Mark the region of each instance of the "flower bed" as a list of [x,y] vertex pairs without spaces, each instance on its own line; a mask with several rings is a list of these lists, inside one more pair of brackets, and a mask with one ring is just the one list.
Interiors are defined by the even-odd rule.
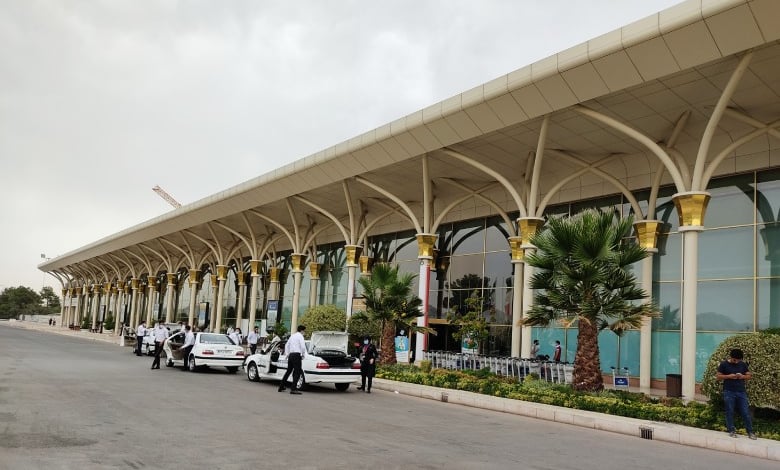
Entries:
[[[427,372],[415,366],[403,365],[379,366],[376,376],[380,378],[397,381],[465,391],[501,397],[640,419],[673,423],[705,429],[725,431],[723,412],[710,405],[693,402],[686,404],[678,398],[654,398],[641,393],[613,390],[607,390],[597,393],[577,392],[565,385],[553,384],[539,380],[527,379],[521,383],[511,378],[496,376],[485,369],[478,371],[455,371],[436,369]],[[780,414],[771,410],[757,410],[753,426],[757,436],[780,441]]]

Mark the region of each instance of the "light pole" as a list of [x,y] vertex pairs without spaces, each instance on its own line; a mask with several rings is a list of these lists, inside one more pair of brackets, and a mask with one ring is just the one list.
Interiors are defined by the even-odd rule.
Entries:
[[[43,260],[48,261],[52,258],[46,256],[46,254],[45,253],[41,253],[41,259],[45,259]],[[42,291],[45,286],[45,278],[46,272],[43,272],[42,283]]]

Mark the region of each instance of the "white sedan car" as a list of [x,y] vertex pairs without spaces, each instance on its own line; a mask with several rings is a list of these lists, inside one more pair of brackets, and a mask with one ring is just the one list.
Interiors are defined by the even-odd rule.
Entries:
[[[245,353],[243,347],[236,345],[226,334],[197,332],[195,336],[195,343],[189,355],[188,369],[193,372],[203,367],[224,367],[231,373],[236,373],[238,369],[244,363]],[[184,330],[169,337],[162,345],[167,357],[166,363],[167,367],[183,366],[184,360],[181,349],[184,342]]]
[[[337,390],[346,391],[353,382],[360,380],[360,363],[358,359],[349,355],[347,351],[348,339],[347,333],[335,331],[313,332],[311,339],[306,341],[307,353],[302,362],[303,375],[297,384],[299,389],[306,384],[334,384]],[[260,352],[246,357],[245,364],[247,372],[247,378],[251,381],[258,382],[262,379],[275,380],[281,380],[287,369],[287,357],[284,353],[285,340],[278,340],[271,343]]]

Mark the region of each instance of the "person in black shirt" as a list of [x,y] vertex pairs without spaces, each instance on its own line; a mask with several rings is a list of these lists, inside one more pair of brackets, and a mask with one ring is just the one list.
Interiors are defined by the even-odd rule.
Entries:
[[749,406],[748,397],[746,392],[745,381],[751,379],[752,375],[743,359],[744,355],[742,349],[732,349],[727,360],[720,363],[717,370],[716,379],[723,382],[723,393],[725,409],[725,415],[727,431],[731,437],[737,438],[733,419],[735,408],[740,413],[749,438],[755,440],[756,436],[753,432]]
[[363,341],[363,345],[360,352],[361,372],[361,386],[357,390],[363,390],[367,393],[371,393],[372,382],[376,369],[376,361],[378,357],[378,352],[375,346],[371,341],[370,336],[366,336]]

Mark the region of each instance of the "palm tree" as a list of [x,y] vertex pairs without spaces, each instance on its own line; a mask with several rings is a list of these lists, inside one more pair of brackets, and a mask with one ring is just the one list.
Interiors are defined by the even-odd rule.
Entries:
[[400,324],[411,331],[431,332],[429,328],[419,327],[415,324],[416,318],[422,315],[420,308],[422,301],[416,296],[412,295],[412,282],[415,276],[411,274],[399,274],[399,268],[385,263],[377,263],[373,268],[370,277],[359,277],[359,282],[363,289],[367,311],[372,318],[379,321],[381,325],[380,360],[383,364],[396,364],[394,341],[396,329]]
[[630,239],[632,218],[619,219],[613,213],[594,210],[587,210],[574,216],[551,219],[544,230],[532,237],[531,242],[539,250],[526,256],[526,262],[539,269],[531,278],[531,288],[536,290],[532,309],[523,321],[523,325],[546,326],[554,322],[578,326],[578,341],[574,367],[573,385],[576,390],[598,391],[603,388],[598,345],[598,331],[607,328],[620,335],[627,329],[640,327],[644,317],[657,315],[655,307],[643,301],[649,296],[637,284],[636,278],[629,270],[630,266],[648,256],[646,250]]

